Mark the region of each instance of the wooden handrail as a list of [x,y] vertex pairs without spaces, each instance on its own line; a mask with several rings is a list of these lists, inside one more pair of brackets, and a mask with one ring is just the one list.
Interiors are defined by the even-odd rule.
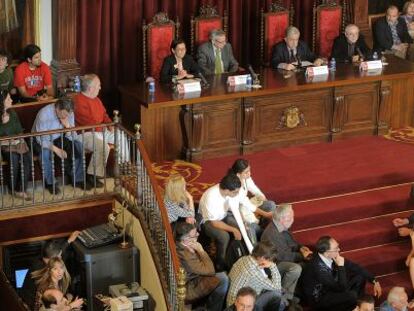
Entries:
[[147,171],[156,196],[159,208],[163,223],[166,231],[168,243],[169,243],[170,247],[171,256],[175,272],[177,274],[179,270],[180,264],[178,258],[177,252],[176,251],[175,242],[172,231],[171,226],[168,219],[168,215],[165,207],[163,198],[162,198],[158,184],[154,174],[151,168],[151,162],[147,153],[144,145],[142,140],[138,140],[137,143],[138,147],[144,163],[147,168]]

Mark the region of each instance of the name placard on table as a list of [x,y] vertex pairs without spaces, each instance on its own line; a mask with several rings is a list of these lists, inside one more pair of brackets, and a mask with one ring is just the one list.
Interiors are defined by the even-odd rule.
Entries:
[[307,67],[306,71],[306,75],[309,76],[327,75],[329,74],[328,67],[328,66],[324,65],[326,66],[308,67]]
[[201,86],[200,81],[199,81],[195,79],[184,79],[186,80],[182,80],[178,81],[176,86],[177,88],[178,93],[182,94],[185,93],[190,93],[201,92]]
[[372,61],[365,61],[367,70],[373,70],[382,69],[383,65],[383,64],[381,60],[376,60]]
[[245,75],[241,75],[229,76],[227,80],[227,84],[231,86],[240,85],[246,84],[247,83],[247,79],[248,75],[247,74]]

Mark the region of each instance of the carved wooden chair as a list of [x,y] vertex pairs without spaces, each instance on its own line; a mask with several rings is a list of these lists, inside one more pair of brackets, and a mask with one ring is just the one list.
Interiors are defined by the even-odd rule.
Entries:
[[334,40],[345,28],[346,24],[345,17],[347,13],[345,9],[347,6],[346,0],[342,0],[342,6],[338,0],[314,0],[313,17],[313,51],[319,56],[329,58],[332,50]]
[[155,15],[151,23],[146,24],[144,19],[142,28],[143,34],[143,69],[144,79],[149,76],[159,79],[161,68],[165,57],[171,54],[170,47],[172,40],[178,37],[180,24],[177,19],[175,22],[169,19],[167,13],[161,12]]
[[293,8],[293,2],[292,0],[290,10],[284,7],[281,0],[277,0],[270,4],[268,12],[264,13],[263,8],[261,11],[261,55],[262,65],[269,66],[271,58],[272,50],[273,46],[284,38],[286,30],[288,26],[293,24],[293,17],[294,13]]
[[200,7],[199,14],[197,17],[191,16],[191,53],[194,57],[196,52],[197,47],[203,43],[208,41],[210,32],[215,29],[221,29],[227,33],[228,21],[228,16],[225,10],[223,16],[219,15],[215,6],[208,5],[204,5]]

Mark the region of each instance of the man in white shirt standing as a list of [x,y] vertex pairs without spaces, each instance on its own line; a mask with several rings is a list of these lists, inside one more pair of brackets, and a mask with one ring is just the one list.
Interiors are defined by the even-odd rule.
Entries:
[[225,257],[230,238],[230,234],[234,235],[234,239],[239,240],[243,239],[250,253],[254,247],[248,237],[239,209],[240,202],[238,194],[241,186],[240,179],[234,174],[228,174],[217,184],[211,187],[205,191],[200,200],[199,209],[203,219],[203,223],[202,227],[207,236],[214,240],[217,246],[216,265],[218,270],[224,268]]

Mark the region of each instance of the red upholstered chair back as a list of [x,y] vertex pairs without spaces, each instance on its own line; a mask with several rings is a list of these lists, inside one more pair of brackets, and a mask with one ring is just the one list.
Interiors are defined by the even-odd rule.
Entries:
[[191,17],[191,53],[194,57],[196,50],[196,48],[203,43],[208,41],[210,32],[215,29],[223,29],[227,34],[227,28],[228,18],[226,12],[224,12],[224,16],[219,16],[216,7],[209,5],[205,5],[200,7],[200,11],[199,16],[195,17]]
[[265,13],[262,8],[261,31],[261,54],[262,64],[268,67],[271,59],[272,50],[273,46],[284,38],[287,27],[292,23],[293,14],[293,10],[290,12],[278,2],[271,4],[269,8],[269,12]]
[[150,24],[146,25],[144,20],[143,29],[143,56],[144,78],[150,76],[156,79],[159,79],[161,68],[165,57],[171,54],[170,47],[172,40],[178,36],[179,22],[175,22],[169,19],[166,13],[161,12],[156,14]]
[[332,1],[332,3],[325,4],[317,6],[314,10],[314,22],[313,45],[314,51],[318,56],[330,58],[333,43],[335,38],[340,35],[341,31],[344,27],[343,22],[343,11],[341,6],[337,5],[335,1]]

